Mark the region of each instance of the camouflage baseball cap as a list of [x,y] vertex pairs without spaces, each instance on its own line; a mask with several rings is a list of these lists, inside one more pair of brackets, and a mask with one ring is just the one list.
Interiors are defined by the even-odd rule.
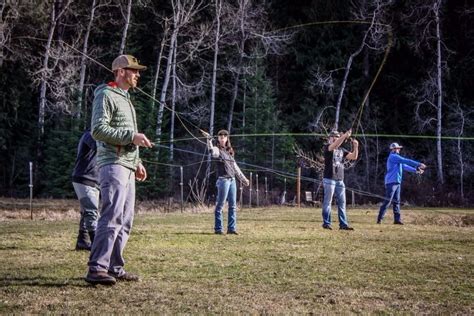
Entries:
[[340,137],[340,133],[336,130],[334,130],[329,133],[329,137]]
[[148,67],[139,64],[139,63],[138,59],[131,55],[120,55],[113,61],[112,66],[112,71],[125,68],[141,70],[144,70]]

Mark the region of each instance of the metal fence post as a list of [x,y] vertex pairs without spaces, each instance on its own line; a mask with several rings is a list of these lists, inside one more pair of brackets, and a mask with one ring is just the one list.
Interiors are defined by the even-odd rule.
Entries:
[[256,203],[258,208],[259,206],[259,188],[258,177],[259,177],[257,172],[256,177]]
[[252,198],[252,172],[250,172],[249,190],[249,208],[251,208]]
[[268,191],[267,180],[267,176],[265,176],[265,205],[266,205],[270,204],[268,202]]
[[181,201],[181,212],[183,212],[184,206],[184,202],[183,185],[183,166],[180,166],[180,185]]
[[29,184],[30,198],[29,202],[30,214],[31,220],[33,220],[32,200],[33,196],[33,162],[30,161],[29,164],[29,170],[30,180]]

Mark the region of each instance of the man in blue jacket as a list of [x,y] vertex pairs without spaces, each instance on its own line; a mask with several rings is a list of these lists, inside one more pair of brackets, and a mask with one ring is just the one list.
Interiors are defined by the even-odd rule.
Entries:
[[80,203],[80,217],[79,232],[76,244],[76,250],[90,250],[94,239],[97,226],[97,222],[99,213],[99,194],[100,196],[98,177],[98,170],[96,161],[97,149],[96,142],[92,137],[90,131],[86,130],[83,134],[79,142],[77,156],[74,169],[72,175],[73,186]]
[[377,223],[380,224],[386,212],[387,207],[392,201],[393,205],[394,219],[394,224],[402,225],[400,210],[400,196],[403,171],[421,174],[425,171],[426,165],[417,161],[400,156],[400,149],[404,148],[397,143],[392,143],[389,148],[390,148],[391,152],[387,160],[387,172],[385,176],[385,185],[386,191],[385,198],[380,208],[377,220]]

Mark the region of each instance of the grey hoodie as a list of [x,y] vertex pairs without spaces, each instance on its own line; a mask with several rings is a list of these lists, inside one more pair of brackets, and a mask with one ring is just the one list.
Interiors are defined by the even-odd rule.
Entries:
[[130,96],[128,92],[112,84],[103,84],[97,87],[94,92],[94,96],[92,116],[92,136],[97,142],[97,165],[100,167],[109,164],[118,164],[135,171],[140,162],[138,146],[132,143],[134,135],[138,132],[135,109],[130,100]]

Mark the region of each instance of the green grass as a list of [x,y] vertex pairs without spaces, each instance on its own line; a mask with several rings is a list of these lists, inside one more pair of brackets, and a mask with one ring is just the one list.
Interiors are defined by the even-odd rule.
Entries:
[[329,231],[321,229],[320,209],[300,208],[245,209],[238,214],[239,236],[212,234],[213,214],[168,213],[138,215],[125,254],[127,270],[141,275],[143,280],[138,283],[120,283],[112,287],[99,286],[93,287],[83,282],[89,253],[73,251],[78,221],[72,219],[49,221],[16,220],[0,222],[0,313],[166,313],[170,314],[183,313],[203,314],[226,313],[279,314],[298,313],[377,313],[470,314],[474,313],[474,226],[459,226],[473,218],[474,210],[405,210],[405,226],[392,226],[390,217],[381,225],[375,225],[376,209],[349,209],[349,220],[356,230],[352,232],[335,230]]

